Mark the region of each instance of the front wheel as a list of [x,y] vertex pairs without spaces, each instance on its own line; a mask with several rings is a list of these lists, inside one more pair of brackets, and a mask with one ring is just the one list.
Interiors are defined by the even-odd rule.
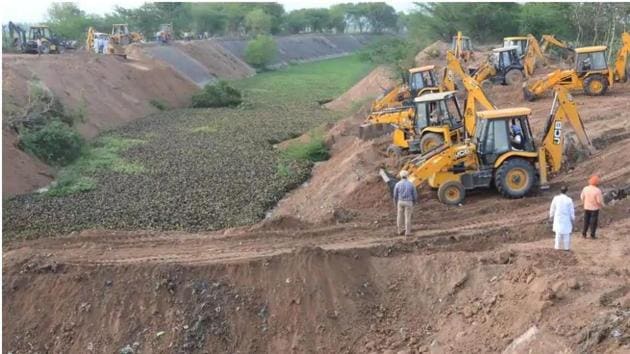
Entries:
[[465,195],[465,189],[462,183],[458,181],[450,181],[441,185],[438,189],[438,197],[439,201],[445,204],[450,205],[457,205],[461,203],[464,199]]
[[494,181],[497,189],[504,197],[511,198],[520,198],[526,195],[532,188],[536,177],[534,167],[529,161],[521,158],[510,158],[502,163],[502,164],[496,171]]
[[607,92],[608,86],[608,80],[604,77],[600,75],[595,75],[587,77],[584,81],[584,90],[587,95],[592,96],[599,96],[603,95]]

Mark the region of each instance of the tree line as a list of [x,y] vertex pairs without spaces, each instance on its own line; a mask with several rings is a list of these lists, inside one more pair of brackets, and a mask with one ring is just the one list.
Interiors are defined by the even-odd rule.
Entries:
[[161,23],[171,23],[177,36],[185,33],[206,34],[210,36],[227,36],[252,37],[263,34],[291,34],[321,32],[333,33],[362,32],[380,33],[399,31],[399,17],[394,8],[384,3],[350,3],[338,4],[328,8],[318,8],[302,9],[286,12],[283,6],[277,3],[176,3],[172,2],[146,3],[137,8],[116,7],[113,12],[103,15],[88,14],[73,3],[52,3],[48,10],[47,23],[55,33],[64,38],[81,39],[90,25],[100,32],[109,32],[113,23],[127,23],[131,31],[136,31],[150,37],[158,31]]
[[426,36],[450,41],[452,35],[461,30],[478,43],[497,43],[504,37],[531,33],[538,38],[543,34],[554,34],[558,37],[571,42],[576,46],[582,46],[596,44],[610,44],[617,40],[620,32],[630,30],[630,3],[581,3],[416,3],[417,10],[405,17],[406,25],[414,37]]

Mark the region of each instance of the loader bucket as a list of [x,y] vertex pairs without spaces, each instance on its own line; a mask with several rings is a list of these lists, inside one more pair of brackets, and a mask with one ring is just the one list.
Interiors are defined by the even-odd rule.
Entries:
[[398,181],[398,179],[393,175],[381,168],[379,171],[379,174],[383,180],[388,186],[390,192],[390,196],[394,197],[393,196],[394,187]]
[[359,128],[359,138],[363,140],[370,140],[392,132],[394,128],[390,125],[384,124],[376,124],[364,123]]
[[524,83],[523,86],[523,93],[525,100],[529,101],[530,102],[534,101],[535,97],[535,94],[528,88],[526,83]]

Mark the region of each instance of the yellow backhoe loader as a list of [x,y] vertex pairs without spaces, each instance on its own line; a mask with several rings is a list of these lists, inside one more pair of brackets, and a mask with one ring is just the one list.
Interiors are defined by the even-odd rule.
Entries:
[[607,46],[600,46],[584,47],[575,49],[576,55],[575,65],[574,69],[564,70],[557,70],[549,74],[543,79],[536,81],[532,83],[523,85],[524,98],[529,101],[533,100],[546,92],[556,86],[562,86],[569,90],[583,90],[585,94],[592,96],[597,96],[604,95],[614,82],[627,82],[630,71],[628,68],[628,57],[630,53],[630,33],[624,32],[622,35],[622,45],[617,54],[613,69],[609,68],[607,60]]
[[[550,114],[545,127],[543,138],[539,148],[535,143],[531,131],[529,117],[532,110],[522,107],[477,112],[477,127],[473,137],[457,144],[445,145],[425,155],[420,155],[406,164],[403,169],[409,172],[409,179],[417,188],[426,183],[433,189],[437,189],[438,199],[445,204],[458,205],[464,200],[466,191],[481,188],[487,188],[494,185],[503,196],[509,198],[519,198],[528,194],[536,185],[547,189],[550,176],[560,171],[564,151],[564,138],[563,131],[565,123],[571,125],[578,139],[590,152],[594,151],[572,97],[565,88],[558,86],[555,90],[555,95]],[[392,189],[397,180],[382,168],[379,173]]]
[[383,96],[377,99],[372,103],[371,112],[377,112],[393,108],[403,108],[412,105],[412,99],[417,96],[428,93],[447,89],[455,85],[447,78],[440,84],[436,74],[434,65],[419,67],[409,69],[407,77],[403,77],[403,83],[385,92]]
[[511,85],[515,85],[523,81],[524,75],[524,68],[517,51],[519,47],[513,46],[493,49],[493,52],[483,64],[473,71],[472,78],[484,87],[487,88],[492,84]]
[[453,52],[447,50],[447,64],[444,74],[452,84],[455,76],[459,77],[467,94],[463,111],[455,95],[455,90],[446,91],[441,88],[439,92],[420,95],[414,99],[414,105],[372,112],[360,128],[360,136],[365,139],[373,137],[384,126],[393,126],[392,143],[388,148],[388,154],[395,155],[402,155],[406,153],[419,153],[423,154],[444,144],[449,145],[463,140],[464,136],[473,136],[475,129],[476,115],[478,104],[488,111],[495,108],[476,81],[466,74],[461,64]]
[[547,51],[550,47],[552,45],[558,48],[562,49],[562,53],[561,57],[564,59],[571,59],[575,54],[574,50],[569,44],[564,41],[558,39],[553,35],[543,34],[540,43],[540,47],[542,54],[547,53]]
[[140,33],[136,32],[129,32],[128,25],[126,24],[114,24],[112,27],[112,31],[108,43],[107,53],[122,56],[126,59],[126,48],[129,44],[142,41],[144,38]]
[[451,51],[453,51],[457,58],[464,60],[465,63],[472,58],[474,54],[471,41],[469,37],[462,35],[462,32],[458,31],[456,36],[453,36],[452,39]]

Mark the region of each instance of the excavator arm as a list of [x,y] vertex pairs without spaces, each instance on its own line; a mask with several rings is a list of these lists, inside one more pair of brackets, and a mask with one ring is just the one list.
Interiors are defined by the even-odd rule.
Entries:
[[558,69],[548,75],[544,78],[536,81],[528,85],[524,82],[523,87],[524,98],[528,101],[532,101],[537,97],[558,85],[567,86],[573,89],[578,89],[582,87],[578,78],[574,70],[562,70]]
[[614,81],[626,82],[630,75],[630,68],[628,65],[628,58],[630,54],[630,33],[626,32],[623,32],[621,38],[622,36],[622,45],[618,52],[615,60],[614,75]]
[[547,60],[543,54],[538,42],[534,36],[530,34],[526,37],[528,38],[527,51],[524,56],[523,61],[524,71],[527,77],[531,77],[535,71],[536,65],[538,59],[542,60],[547,65]]
[[384,96],[374,101],[371,107],[371,112],[377,112],[383,110],[387,108],[393,108],[402,106],[402,101],[409,99],[411,96],[410,91],[407,85],[404,83],[396,86],[385,92]]
[[545,126],[541,147],[539,149],[540,178],[541,185],[544,186],[548,183],[548,173],[556,173],[561,169],[564,152],[564,148],[565,138],[563,133],[563,129],[567,122],[571,127],[580,143],[586,148],[589,155],[596,152],[586,132],[584,125],[572,96],[567,89],[561,86],[554,86],[554,98],[549,116]]
[[559,40],[553,35],[548,35],[544,34],[541,41],[542,43],[540,47],[542,52],[545,53],[548,48],[550,44],[558,47],[563,49],[567,49],[571,50],[570,46],[566,43],[563,41]]
[[480,85],[480,82],[473,79],[465,72],[461,64],[452,52],[447,51],[447,69],[453,74],[458,76],[462,82],[467,93],[465,105],[464,118],[464,123],[467,136],[473,136],[476,128],[476,119],[477,105],[479,104],[485,110],[493,110],[497,108],[489,101]]
[[88,52],[92,52],[94,49],[95,35],[95,31],[93,27],[89,27],[87,32],[86,39],[86,49]]

